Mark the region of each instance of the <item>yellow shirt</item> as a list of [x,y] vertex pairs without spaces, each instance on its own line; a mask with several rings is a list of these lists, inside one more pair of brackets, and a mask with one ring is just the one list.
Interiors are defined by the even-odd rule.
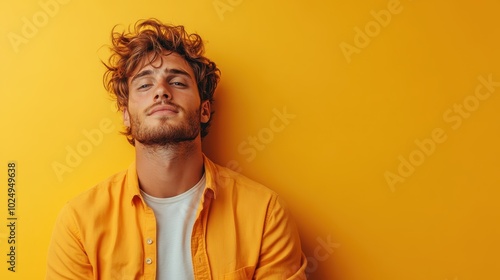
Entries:
[[[206,183],[203,195],[197,210],[191,238],[191,251],[195,280],[224,279],[236,280],[241,279],[305,279],[306,258],[302,252],[297,230],[283,202],[275,192],[229,169],[216,165],[204,156]],[[57,220],[49,247],[46,280],[65,279],[117,279],[121,280],[134,279],[156,279],[157,265],[162,265],[156,262],[156,222],[153,210],[147,206],[140,193],[135,162],[128,169],[111,177],[68,202],[62,210]]]

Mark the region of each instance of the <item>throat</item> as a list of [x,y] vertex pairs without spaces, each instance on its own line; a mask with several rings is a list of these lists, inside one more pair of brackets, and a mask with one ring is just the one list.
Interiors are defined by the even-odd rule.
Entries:
[[155,147],[143,147],[144,149],[136,146],[136,162],[138,179],[140,188],[146,193],[155,197],[172,197],[183,193],[195,185],[202,177],[204,172],[203,159],[203,155],[200,148],[194,147],[190,145],[184,145],[183,148],[173,150],[166,147],[161,148]]

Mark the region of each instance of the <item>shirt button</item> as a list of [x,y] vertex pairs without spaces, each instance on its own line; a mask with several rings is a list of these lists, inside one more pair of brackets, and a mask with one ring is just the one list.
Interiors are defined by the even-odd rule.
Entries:
[[147,258],[146,261],[147,264],[151,264],[152,263],[152,259],[151,258]]
[[154,241],[150,238],[147,239],[147,244],[151,245],[153,242]]

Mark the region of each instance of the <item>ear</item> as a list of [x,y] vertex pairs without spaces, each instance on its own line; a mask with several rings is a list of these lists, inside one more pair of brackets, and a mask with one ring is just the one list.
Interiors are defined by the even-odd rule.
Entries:
[[209,100],[206,100],[202,102],[200,110],[200,122],[202,123],[206,123],[210,120],[211,114],[211,105]]
[[126,127],[130,127],[130,116],[127,108],[126,106],[123,110],[123,122]]

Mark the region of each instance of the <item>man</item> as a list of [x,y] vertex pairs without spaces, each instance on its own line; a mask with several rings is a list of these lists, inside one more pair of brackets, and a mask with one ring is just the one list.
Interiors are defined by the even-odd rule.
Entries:
[[128,140],[135,147],[136,159],[128,169],[109,178],[69,202],[59,214],[48,252],[47,279],[269,279],[305,279],[306,260],[301,250],[299,236],[283,202],[276,193],[230,170],[214,164],[201,151],[201,138],[205,136],[211,120],[213,95],[219,79],[219,70],[213,62],[203,56],[203,43],[199,35],[186,33],[183,27],[165,25],[157,20],[151,19],[137,23],[132,31],[112,34],[112,53],[105,76],[107,88],[116,98],[118,107],[122,112]]

